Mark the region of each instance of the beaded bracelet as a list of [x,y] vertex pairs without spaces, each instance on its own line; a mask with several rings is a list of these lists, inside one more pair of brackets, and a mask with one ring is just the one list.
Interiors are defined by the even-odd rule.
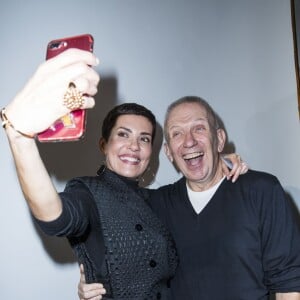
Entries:
[[5,108],[1,108],[3,109],[0,112],[0,117],[2,121],[2,126],[5,130],[6,129],[8,125],[9,126],[14,130],[23,136],[29,138],[34,138],[35,136],[35,134],[26,134],[16,129],[13,125],[8,119],[5,112]]

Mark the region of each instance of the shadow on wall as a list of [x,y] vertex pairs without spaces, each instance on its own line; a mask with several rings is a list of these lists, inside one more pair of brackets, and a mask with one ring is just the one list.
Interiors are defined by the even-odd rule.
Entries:
[[216,116],[218,120],[220,127],[220,128],[224,130],[226,135],[226,142],[224,146],[223,152],[221,153],[225,154],[228,154],[236,152],[236,148],[233,142],[231,140],[230,142],[229,136],[224,123],[221,117],[216,113]]
[[71,248],[67,239],[68,238],[62,237],[57,237],[49,236],[42,232],[38,226],[34,221],[32,218],[33,225],[36,230],[36,231],[42,242],[44,248],[49,255],[56,263],[63,264],[68,264],[77,262],[76,256],[73,252],[72,248]]

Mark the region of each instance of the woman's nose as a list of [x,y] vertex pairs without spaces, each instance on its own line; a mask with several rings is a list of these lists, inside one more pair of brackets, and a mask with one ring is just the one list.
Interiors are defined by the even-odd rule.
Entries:
[[129,147],[132,151],[136,151],[140,149],[139,141],[136,139],[131,139],[130,142]]

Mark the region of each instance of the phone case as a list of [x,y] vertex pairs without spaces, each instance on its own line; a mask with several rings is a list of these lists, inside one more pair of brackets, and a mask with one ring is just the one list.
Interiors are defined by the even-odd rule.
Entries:
[[[81,139],[84,135],[86,123],[86,111],[81,109],[73,111],[58,120],[51,126],[46,130],[38,134],[37,137],[38,141],[43,142],[52,142],[75,141]],[[70,48],[76,48],[93,52],[93,37],[89,34],[82,35],[76,36],[53,40],[49,42],[47,46],[46,59],[49,59]]]

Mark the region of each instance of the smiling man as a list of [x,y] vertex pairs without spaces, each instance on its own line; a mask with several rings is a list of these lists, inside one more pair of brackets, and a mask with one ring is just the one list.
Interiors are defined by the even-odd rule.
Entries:
[[172,299],[218,300],[223,299],[247,299],[251,300],[268,299],[271,293],[276,293],[276,299],[300,299],[300,230],[284,191],[276,177],[266,173],[250,170],[235,183],[225,180],[221,168],[221,156],[226,140],[226,135],[217,116],[207,102],[197,97],[184,97],[169,105],[165,120],[164,129],[166,142],[165,151],[169,159],[184,175],[178,182],[161,188],[158,196],[164,194],[158,201],[152,202],[153,207],[167,224],[175,240],[180,260],[179,267],[171,283]]
[[223,178],[222,166],[220,156],[223,150],[226,139],[226,135],[210,107],[204,101],[201,105],[197,102],[190,102],[193,98],[183,98],[169,107],[165,121],[165,137],[167,142],[165,145],[165,151],[170,161],[175,163],[178,168],[187,179],[187,182],[190,188],[195,191],[202,191],[207,189],[214,185]]

